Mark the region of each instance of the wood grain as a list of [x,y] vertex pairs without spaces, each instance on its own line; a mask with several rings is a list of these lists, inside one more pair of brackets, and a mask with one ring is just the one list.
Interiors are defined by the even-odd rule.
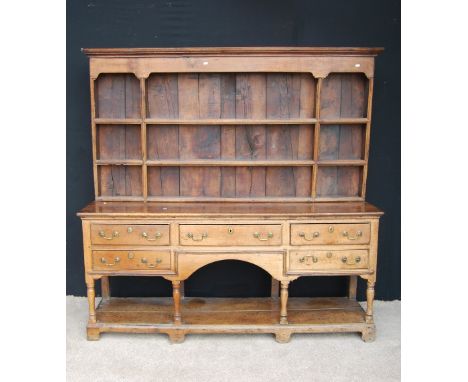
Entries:
[[99,166],[98,170],[99,186],[99,195],[106,196],[142,196],[142,174],[140,166]]
[[142,218],[147,219],[177,217],[191,217],[196,219],[200,217],[233,217],[237,218],[246,217],[254,218],[258,216],[292,218],[296,219],[302,217],[306,219],[317,218],[331,218],[344,217],[344,218],[381,216],[383,212],[378,208],[367,202],[311,202],[271,203],[254,202],[250,203],[230,203],[218,202],[208,203],[186,202],[131,202],[109,202],[95,201],[90,203],[79,212],[78,216],[85,218],[98,218],[102,217],[117,218]]
[[[241,74],[236,76],[236,118],[243,118],[248,119],[252,118],[259,119],[266,117],[266,78],[264,74]],[[256,126],[237,126],[235,139],[236,159],[246,159],[259,160],[266,159],[266,129],[264,125],[258,125]],[[254,197],[265,196],[265,168],[258,168],[240,167],[236,169],[236,196],[241,197],[245,197],[250,196]]]
[[127,125],[99,125],[97,129],[97,160],[116,159],[142,159],[141,137],[140,128],[139,126]]
[[140,118],[140,88],[138,79],[134,75],[128,74],[111,74],[113,75],[103,74],[96,81],[96,95],[97,117],[102,118]]
[[364,155],[365,139],[365,128],[360,125],[325,125],[321,124],[321,131],[319,155],[319,160],[346,160],[363,159]]
[[334,166],[320,167],[319,165],[317,181],[317,197],[348,197],[359,196],[361,188],[362,168],[353,166],[338,167]]
[[334,73],[324,79],[321,98],[321,118],[325,119],[330,118],[362,118],[366,117],[367,111],[367,79],[363,76],[359,74],[342,74]]

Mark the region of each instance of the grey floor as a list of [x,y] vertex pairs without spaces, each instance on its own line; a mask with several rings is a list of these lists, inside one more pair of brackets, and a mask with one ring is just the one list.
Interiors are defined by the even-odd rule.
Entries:
[[67,301],[67,382],[82,381],[203,381],[235,381],[240,382],[263,381],[361,381],[400,381],[400,302],[375,302],[375,319],[377,327],[377,337],[374,343],[364,343],[358,334],[295,334],[289,344],[278,344],[271,335],[187,335],[184,343],[171,345],[166,335],[156,334],[122,334],[102,333],[100,341],[87,341],[85,330],[87,318],[87,302],[85,298],[68,296]]

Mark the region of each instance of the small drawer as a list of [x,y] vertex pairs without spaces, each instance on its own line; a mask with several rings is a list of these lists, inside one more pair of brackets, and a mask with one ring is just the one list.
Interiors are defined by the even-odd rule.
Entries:
[[91,243],[97,245],[150,245],[154,246],[169,245],[170,241],[169,232],[169,225],[122,225],[100,224],[91,224]]
[[115,270],[146,270],[161,271],[166,274],[171,268],[171,256],[170,251],[147,251],[137,250],[121,251],[123,250],[111,251],[98,250],[92,252],[93,264],[93,270],[100,270],[110,271]]
[[329,223],[325,224],[291,224],[291,245],[304,245],[329,244],[333,245],[340,244],[368,244],[370,241],[370,226],[368,223],[364,224],[338,224]]
[[186,246],[270,246],[281,245],[282,241],[281,233],[282,235],[281,225],[180,225],[180,244]]
[[368,259],[369,257],[368,250],[299,250],[295,251],[293,250],[289,252],[289,258],[288,271],[304,271],[327,270],[360,269],[364,269],[368,268]]

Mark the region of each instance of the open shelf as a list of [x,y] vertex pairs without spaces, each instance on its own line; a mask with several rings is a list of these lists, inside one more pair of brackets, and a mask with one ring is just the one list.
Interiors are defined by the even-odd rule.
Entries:
[[316,201],[331,200],[362,200],[367,172],[368,133],[370,121],[368,111],[371,94],[369,81],[363,73],[330,73],[325,79],[316,79],[309,73],[151,73],[147,79],[138,79],[132,74],[100,74],[94,82],[94,105],[96,196],[100,200],[253,200]]
[[323,80],[321,92],[321,102],[320,119],[367,118],[368,90],[368,81],[365,75],[361,73],[332,73]]
[[317,198],[338,197],[343,198],[356,197],[360,197],[361,193],[362,172],[363,168],[359,166],[319,166],[317,176]]
[[143,195],[142,184],[142,170],[141,166],[104,165],[102,165],[97,168],[98,174],[98,197],[125,197],[127,196],[140,197]]
[[106,160],[110,161],[121,160],[142,160],[141,135],[141,130],[140,126],[130,125],[99,125],[96,130],[96,156],[98,161]]
[[232,126],[218,126],[212,125],[200,126],[147,125],[147,158],[151,161],[170,160],[191,161],[205,160],[275,161],[291,161],[302,160],[311,161],[313,157],[313,139],[314,125],[306,125],[271,126],[267,128],[263,125],[255,126],[236,125]]
[[152,73],[146,81],[147,105],[147,118],[154,119],[217,119],[221,118],[230,119],[280,119],[284,120],[298,118],[314,118],[314,105],[316,81],[310,73],[158,73]]
[[348,160],[364,160],[365,144],[365,135],[366,129],[365,125],[322,125],[320,128],[319,153],[319,161],[331,160],[335,161]]
[[140,81],[132,74],[101,74],[95,82],[95,114],[97,118],[126,119],[130,119],[141,118],[141,100]]
[[[265,326],[279,325],[280,311],[280,303],[278,298],[206,298],[186,297],[182,300],[181,309],[182,326],[236,325],[244,327],[260,325]],[[96,311],[97,317],[97,324],[124,325],[130,325],[147,327],[153,325],[173,325],[173,298],[112,298],[108,300],[102,300]],[[288,299],[288,326],[297,325],[352,324],[365,324],[365,313],[358,302],[343,297],[329,298],[292,298]]]
[[147,167],[148,184],[148,197],[197,197],[202,199],[211,198],[253,198],[276,197],[292,198],[301,197],[305,198],[311,196],[312,172],[312,167],[288,167],[284,166],[274,167],[244,167],[240,166],[232,167],[210,166],[202,167],[192,166],[184,167],[172,166],[168,167],[151,166]]

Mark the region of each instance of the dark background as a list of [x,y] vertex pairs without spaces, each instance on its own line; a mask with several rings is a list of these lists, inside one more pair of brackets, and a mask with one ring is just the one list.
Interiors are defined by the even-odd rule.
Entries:
[[[385,300],[400,299],[400,37],[400,2],[395,0],[329,0],[311,1],[237,0],[162,1],[148,0],[67,0],[67,237],[66,244],[67,266],[67,294],[84,296],[86,291],[82,250],[81,222],[76,216],[76,212],[94,199],[92,167],[89,78],[87,57],[79,51],[83,47],[169,47],[192,46],[334,46],[385,47],[385,52],[376,59],[373,119],[367,188],[367,201],[383,209],[386,214],[381,220],[376,298]],[[269,294],[270,278],[266,272],[253,265],[238,261],[226,262],[210,264],[196,272],[186,283],[186,295],[225,296],[265,296]],[[158,277],[111,277],[112,294],[119,296],[169,296],[171,292],[170,282]],[[322,296],[345,295],[347,282],[345,277],[302,277],[290,284],[290,296]],[[358,298],[364,299],[364,283],[360,280]]]

